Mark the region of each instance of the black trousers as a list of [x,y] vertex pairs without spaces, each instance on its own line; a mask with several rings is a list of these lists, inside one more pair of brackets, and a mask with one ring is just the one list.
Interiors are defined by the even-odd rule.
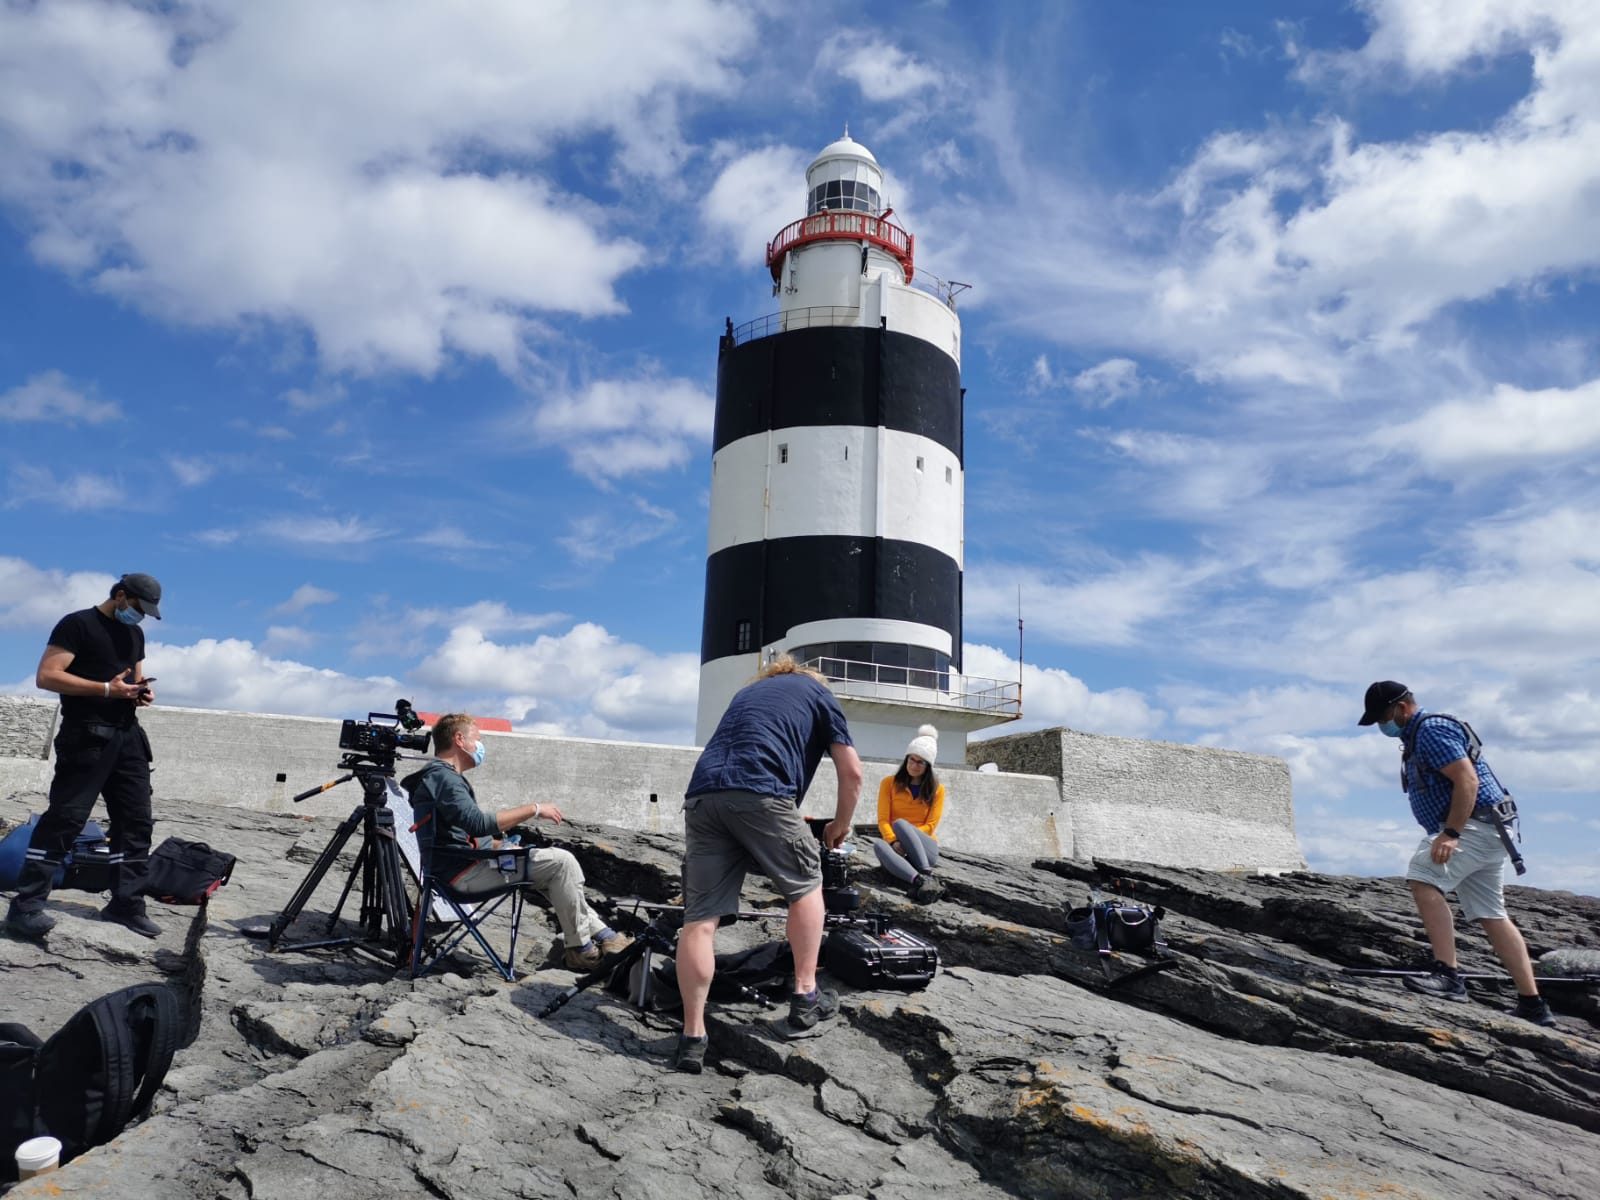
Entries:
[[51,892],[57,871],[88,820],[97,797],[104,796],[110,820],[111,895],[119,905],[143,904],[141,890],[147,875],[153,827],[151,795],[151,752],[147,735],[137,723],[124,727],[67,721],[55,738],[57,762],[47,809],[33,832],[13,904],[20,912],[40,909]]

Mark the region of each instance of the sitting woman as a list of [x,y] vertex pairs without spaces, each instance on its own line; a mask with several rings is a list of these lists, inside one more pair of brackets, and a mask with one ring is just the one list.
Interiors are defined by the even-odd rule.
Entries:
[[935,832],[941,818],[946,795],[936,776],[937,730],[933,725],[923,725],[911,741],[897,773],[881,780],[878,801],[878,823],[883,840],[873,839],[873,847],[882,868],[909,886],[915,899],[932,899],[941,890],[929,877],[940,857]]

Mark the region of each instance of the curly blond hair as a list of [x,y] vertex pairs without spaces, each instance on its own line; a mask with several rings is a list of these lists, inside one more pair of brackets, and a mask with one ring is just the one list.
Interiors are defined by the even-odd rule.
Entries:
[[791,656],[785,653],[776,656],[763,666],[756,677],[751,682],[757,681],[785,674],[801,674],[806,675],[826,685],[828,679],[820,673],[800,664]]

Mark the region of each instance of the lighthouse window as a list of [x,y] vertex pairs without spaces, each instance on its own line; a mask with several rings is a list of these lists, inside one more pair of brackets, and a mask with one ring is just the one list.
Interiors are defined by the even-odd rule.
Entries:
[[834,181],[827,184],[826,200],[829,208],[837,207],[837,202],[841,197],[841,185],[839,181]]
[[736,623],[736,653],[750,653],[753,649],[752,632],[752,623],[748,620],[741,620]]
[[916,469],[919,473],[924,470],[924,459],[922,456],[918,456],[915,461]]
[[953,469],[948,466],[945,469],[945,480],[947,484],[953,482]]
[[778,460],[780,464],[786,464],[789,460],[789,449],[787,444],[780,444],[778,448]]

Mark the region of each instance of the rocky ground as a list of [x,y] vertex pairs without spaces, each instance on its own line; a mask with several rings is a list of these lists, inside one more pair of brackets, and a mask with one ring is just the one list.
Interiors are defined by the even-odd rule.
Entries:
[[[130,982],[165,979],[189,1000],[193,1027],[150,1117],[109,1145],[9,1194],[155,1198],[614,1197],[1062,1197],[1107,1198],[1541,1197],[1591,1200],[1600,1193],[1600,1014],[1592,990],[1550,990],[1560,1027],[1546,1030],[1510,1016],[1510,989],[1479,988],[1467,1004],[1425,1000],[1390,982],[1341,977],[1340,965],[1409,965],[1426,951],[1401,882],[1315,876],[1245,877],[1135,865],[947,856],[943,899],[914,907],[872,869],[855,872],[870,905],[940,945],[945,965],[930,988],[909,994],[841,989],[844,1015],[822,1038],[791,1044],[772,1037],[754,1004],[714,1007],[708,1073],[695,1078],[665,1070],[677,1027],[596,989],[544,1020],[536,1012],[574,978],[544,966],[554,927],[538,909],[518,963],[527,973],[508,985],[463,952],[451,968],[413,982],[349,950],[270,953],[252,936],[284,908],[334,823],[163,801],[158,831],[236,852],[240,866],[207,910],[151,906],[165,933],[154,942],[93,919],[101,898],[68,890],[53,898],[60,924],[45,948],[0,937],[0,1015],[48,1035],[82,1002]],[[1164,906],[1176,968],[1108,991],[1095,957],[1070,948],[1064,912],[1111,879],[1131,880],[1139,897]],[[670,898],[676,890],[676,839],[571,824],[546,832],[582,858],[594,897]],[[1600,900],[1512,888],[1513,914],[1549,969],[1600,958]],[[1480,932],[1463,931],[1464,965],[1494,970]],[[19,822],[42,797],[0,799],[0,824]],[[746,921],[720,933],[727,946],[779,933]],[[343,869],[306,910],[331,909]],[[749,906],[771,906],[763,886],[749,887]]]

